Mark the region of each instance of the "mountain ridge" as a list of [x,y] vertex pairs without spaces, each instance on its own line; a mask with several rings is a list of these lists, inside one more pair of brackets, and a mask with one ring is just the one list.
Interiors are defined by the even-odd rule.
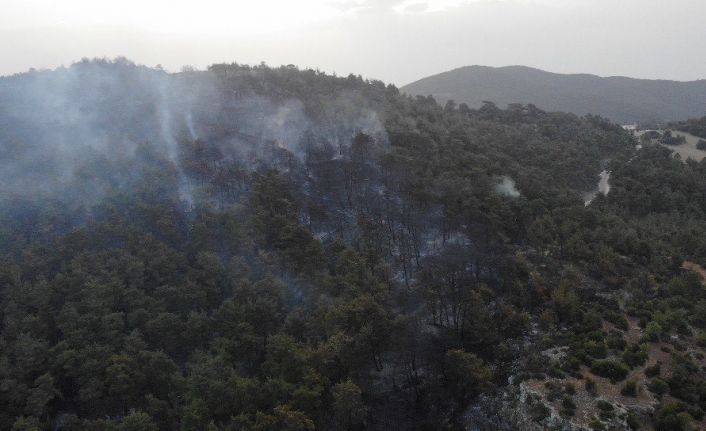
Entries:
[[614,121],[626,123],[662,122],[706,115],[706,79],[691,81],[678,81],[659,79],[642,79],[619,76],[603,77],[589,73],[563,74],[520,65],[497,67],[474,65],[459,68],[426,77],[401,87],[402,91],[412,95],[431,95],[442,103],[452,99],[458,103],[465,103],[472,107],[478,107],[486,100],[501,105],[516,103],[533,104],[544,110],[573,112],[578,115],[593,114],[604,116]]

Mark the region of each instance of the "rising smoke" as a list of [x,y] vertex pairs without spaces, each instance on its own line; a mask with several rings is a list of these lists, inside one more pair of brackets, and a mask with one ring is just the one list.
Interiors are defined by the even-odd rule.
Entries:
[[198,184],[194,182],[185,160],[185,151],[199,143],[207,143],[222,164],[236,163],[249,170],[272,164],[273,148],[285,151],[302,161],[309,145],[325,143],[341,154],[357,132],[364,132],[386,143],[384,128],[377,112],[361,102],[362,98],[354,94],[339,94],[330,98],[313,116],[297,97],[280,97],[276,99],[243,85],[244,79],[234,86],[214,71],[191,71],[175,74],[136,65],[124,59],[85,61],[53,71],[37,71],[0,79],[0,149],[3,153],[0,163],[0,202],[13,198],[41,198],[45,196],[85,204],[96,202],[109,189],[130,190],[145,170],[157,170],[172,178],[179,199],[191,207],[198,198]]
[[499,178],[499,182],[495,186],[495,190],[499,195],[515,198],[519,197],[521,194],[516,187],[514,180],[507,176],[503,176]]

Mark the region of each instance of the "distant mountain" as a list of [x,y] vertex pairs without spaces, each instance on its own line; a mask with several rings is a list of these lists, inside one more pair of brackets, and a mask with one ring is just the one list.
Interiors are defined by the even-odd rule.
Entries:
[[706,80],[686,82],[659,80],[636,79],[624,77],[602,77],[586,74],[558,74],[522,66],[512,66],[496,68],[483,66],[468,66],[424,78],[400,88],[410,95],[431,95],[441,103],[451,100],[467,104],[473,108],[481,106],[483,101],[491,101],[502,107],[511,103],[533,104],[544,110],[572,112],[581,115],[590,113],[597,114],[621,123],[679,120],[706,115]]

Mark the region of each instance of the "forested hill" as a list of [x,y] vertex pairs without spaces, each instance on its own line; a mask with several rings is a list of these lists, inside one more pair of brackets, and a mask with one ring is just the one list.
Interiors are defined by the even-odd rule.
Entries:
[[[697,276],[679,269],[683,261],[706,264],[706,164],[674,159],[668,149],[647,143],[638,152],[634,138],[609,121],[517,105],[504,109],[488,103],[477,109],[402,95],[396,87],[354,76],[338,77],[292,67],[214,65],[206,71],[171,74],[122,61],[98,61],[0,79],[0,370],[0,430],[16,430],[215,431],[406,430],[515,429],[522,423],[539,428],[572,421],[577,408],[594,411],[599,425],[654,424],[660,429],[681,429],[703,418],[706,380],[694,352],[706,323],[706,295]],[[650,371],[660,397],[650,409],[601,414],[596,407],[611,412],[629,371],[642,376],[648,350],[676,352],[668,374]],[[611,191],[585,205],[584,194],[595,190],[601,170],[611,171]],[[533,384],[552,391],[552,396],[519,396]],[[646,327],[644,339],[632,335]]]
[[491,101],[502,107],[512,103],[533,104],[544,110],[570,112],[580,115],[591,114],[600,115],[620,123],[643,123],[671,121],[706,115],[706,80],[688,82],[636,79],[624,77],[601,77],[585,74],[570,75],[553,73],[522,66],[498,67],[470,66],[456,69],[416,81],[401,88],[403,92],[413,95],[432,95],[442,103],[450,99],[477,109],[485,101]]

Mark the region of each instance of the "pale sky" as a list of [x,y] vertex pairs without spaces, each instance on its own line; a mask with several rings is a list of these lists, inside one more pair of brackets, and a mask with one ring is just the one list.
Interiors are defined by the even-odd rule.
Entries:
[[71,64],[82,58],[124,56],[138,63],[178,71],[184,64],[202,69],[215,62],[293,64],[345,75],[353,73],[402,85],[429,75],[466,65],[525,65],[562,73],[587,73],[682,80],[706,79],[706,0],[247,0],[0,0],[0,75]]

